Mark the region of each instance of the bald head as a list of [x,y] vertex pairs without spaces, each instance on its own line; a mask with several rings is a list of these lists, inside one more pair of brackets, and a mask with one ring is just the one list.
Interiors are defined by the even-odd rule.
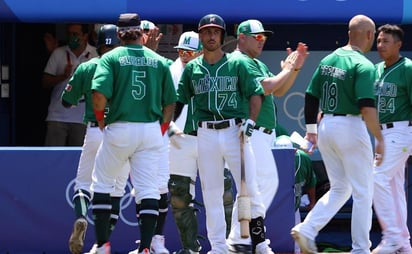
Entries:
[[371,30],[375,30],[375,25],[372,19],[364,15],[356,15],[350,20],[349,25],[349,31],[356,31],[354,30],[360,31]]
[[375,35],[375,24],[373,20],[367,16],[363,15],[356,15],[350,20],[349,25],[349,33],[348,31],[349,39],[349,44],[353,46],[359,47],[364,53],[370,50],[373,44]]

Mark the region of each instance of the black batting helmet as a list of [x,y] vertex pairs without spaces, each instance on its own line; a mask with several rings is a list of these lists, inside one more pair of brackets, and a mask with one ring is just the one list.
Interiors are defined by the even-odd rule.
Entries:
[[198,25],[198,31],[199,33],[201,29],[208,27],[216,27],[221,29],[222,30],[222,34],[221,43],[223,44],[224,42],[226,30],[226,25],[224,20],[223,19],[223,18],[216,14],[209,14],[201,18]]
[[96,47],[98,48],[104,45],[113,46],[119,45],[120,41],[117,34],[117,26],[112,24],[106,24],[102,26],[101,26],[98,33],[98,38]]
[[221,28],[225,33],[226,29],[226,25],[223,19],[223,18],[216,14],[209,14],[201,18],[198,25],[198,31],[206,27],[216,27]]

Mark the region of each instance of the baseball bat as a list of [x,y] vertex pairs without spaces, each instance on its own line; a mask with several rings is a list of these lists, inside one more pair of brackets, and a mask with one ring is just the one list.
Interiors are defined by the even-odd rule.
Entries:
[[242,238],[249,238],[249,223],[251,220],[251,212],[250,199],[248,195],[246,183],[245,167],[244,154],[244,140],[243,133],[240,137],[240,143],[241,165],[241,177],[240,190],[238,198],[238,220],[240,223],[240,233]]

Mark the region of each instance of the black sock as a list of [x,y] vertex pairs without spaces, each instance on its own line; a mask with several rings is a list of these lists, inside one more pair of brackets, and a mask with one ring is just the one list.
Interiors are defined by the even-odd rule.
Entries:
[[139,252],[142,252],[146,248],[150,249],[151,240],[154,234],[157,222],[159,205],[157,199],[142,199],[140,206],[140,210],[137,206],[136,209],[139,209],[139,224],[141,239],[140,238]]
[[155,233],[157,235],[163,235],[163,229],[165,224],[166,218],[168,211],[168,194],[166,193],[160,195],[159,206],[159,216],[158,216],[156,228]]
[[100,193],[94,193],[92,208],[93,217],[96,237],[96,241],[99,247],[105,243],[109,241],[109,234],[111,207],[111,203],[110,194]]
[[119,217],[120,209],[120,203],[121,197],[111,197],[111,204],[112,206],[110,220],[109,237],[111,234],[114,230]]

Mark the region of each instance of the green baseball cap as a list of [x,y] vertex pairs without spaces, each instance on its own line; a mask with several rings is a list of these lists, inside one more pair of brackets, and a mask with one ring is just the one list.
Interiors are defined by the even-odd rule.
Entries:
[[251,20],[242,21],[244,22],[240,23],[237,29],[237,37],[241,33],[248,35],[259,34],[263,33],[267,38],[273,34],[273,31],[267,30],[265,30],[261,22],[257,20],[253,19],[249,19]]

